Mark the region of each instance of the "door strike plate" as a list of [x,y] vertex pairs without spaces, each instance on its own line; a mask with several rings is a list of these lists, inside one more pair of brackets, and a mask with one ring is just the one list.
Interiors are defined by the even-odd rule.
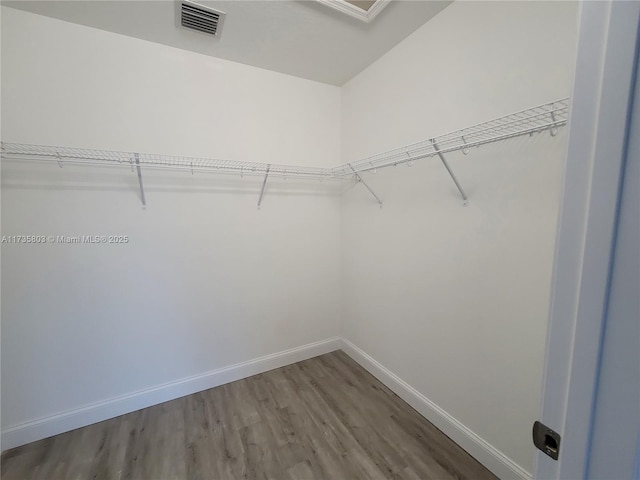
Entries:
[[538,421],[535,421],[533,427],[533,442],[536,447],[544,453],[555,460],[558,460],[560,446],[561,436],[556,432]]

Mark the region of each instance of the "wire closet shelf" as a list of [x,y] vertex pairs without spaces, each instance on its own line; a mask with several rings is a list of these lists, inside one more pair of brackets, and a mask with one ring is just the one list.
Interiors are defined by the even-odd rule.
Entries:
[[61,167],[67,164],[77,164],[82,165],[142,167],[156,169],[170,169],[194,172],[224,173],[231,174],[264,176],[268,171],[271,176],[295,176],[330,178],[332,174],[330,168],[323,168],[272,164],[197,157],[177,156],[79,148],[12,143],[2,142],[2,157],[7,159],[28,161],[57,162]]
[[465,154],[469,153],[469,149],[490,143],[526,135],[531,135],[549,130],[552,136],[556,135],[559,128],[567,123],[569,112],[569,97],[534,107],[478,124],[474,126],[455,131],[426,140],[371,156],[333,169],[334,175],[347,175],[356,172],[363,172],[414,161],[456,151],[461,151]]
[[106,150],[1,142],[1,158],[25,161],[54,162],[61,166],[68,164],[140,167],[158,169],[174,169],[195,172],[203,172],[282,177],[293,176],[326,179],[342,179],[352,177],[360,179],[358,173],[417,160],[460,150],[466,154],[469,148],[493,142],[549,130],[552,136],[557,133],[558,128],[566,124],[568,119],[569,99],[565,98],[498,118],[463,129],[332,168],[311,167],[205,158],[151,154]]

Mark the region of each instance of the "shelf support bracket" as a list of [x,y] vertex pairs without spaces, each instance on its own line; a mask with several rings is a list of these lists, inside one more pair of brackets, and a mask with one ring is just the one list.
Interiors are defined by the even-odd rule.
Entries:
[[553,124],[554,124],[550,129],[549,131],[551,136],[554,137],[558,134],[558,126],[556,125],[555,124],[557,120],[556,119],[555,113],[552,109],[551,114],[551,116]]
[[441,152],[434,138],[430,140],[436,152],[452,179],[460,193],[463,199],[463,205],[466,206],[468,205],[468,198],[465,193],[452,170]]
[[348,165],[356,177],[356,178],[371,194],[376,200],[380,207],[381,209],[383,205],[383,204],[379,197],[378,197],[353,167],[350,163]]
[[262,201],[266,185],[270,170],[271,164],[268,164],[266,170],[265,176],[263,181],[261,190],[257,206],[258,206],[259,209],[261,206]]
[[143,208],[146,207],[146,202],[144,189],[142,177],[140,161],[138,153],[134,153],[135,162],[137,171],[137,176],[138,178],[141,198],[141,200]]

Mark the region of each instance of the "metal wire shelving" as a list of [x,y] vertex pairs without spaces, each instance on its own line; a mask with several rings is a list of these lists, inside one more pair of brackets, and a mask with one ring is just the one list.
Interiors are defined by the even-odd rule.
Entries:
[[559,129],[567,123],[569,114],[569,99],[565,98],[517,112],[469,127],[332,168],[311,167],[207,158],[164,155],[67,147],[1,142],[1,155],[3,159],[21,161],[55,162],[61,166],[68,164],[130,167],[137,170],[143,206],[145,203],[141,169],[169,169],[196,172],[223,173],[244,176],[264,176],[258,207],[261,203],[268,176],[330,179],[347,179],[354,178],[362,183],[382,206],[381,201],[361,177],[361,173],[390,166],[438,156],[454,181],[466,204],[467,198],[459,182],[445,159],[444,154],[457,151],[467,154],[470,148],[525,135],[529,135],[548,130],[553,137]]
[[242,175],[253,175],[264,176],[268,169],[271,175],[284,176],[320,177],[325,178],[332,177],[332,169],[325,168],[270,164],[264,163],[226,160],[222,159],[165,155],[66,147],[23,144],[2,142],[2,157],[27,161],[47,161],[56,162],[60,165],[70,164],[112,166],[134,166],[139,165],[143,168],[184,170],[194,172],[201,172],[228,173]]
[[467,155],[470,148],[502,140],[549,130],[553,136],[557,133],[557,129],[568,122],[569,98],[559,100],[524,110],[426,140],[378,154],[349,163],[333,169],[334,174],[350,175],[353,169],[358,173],[404,163],[460,150]]

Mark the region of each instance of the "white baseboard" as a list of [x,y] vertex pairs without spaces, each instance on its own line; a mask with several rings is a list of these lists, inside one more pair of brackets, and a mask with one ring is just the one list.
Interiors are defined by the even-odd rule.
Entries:
[[531,480],[532,475],[445,411],[386,368],[366,353],[349,341],[342,338],[342,350],[379,380],[455,442],[501,479],[508,479]]
[[7,449],[15,447],[171,400],[304,360],[340,349],[362,366],[501,479],[531,480],[531,474],[522,468],[494,447],[352,343],[344,338],[336,337],[298,347],[150,388],[7,428],[1,434],[2,449]]
[[12,448],[131,412],[251,376],[340,349],[343,343],[339,337],[329,339],[290,349],[208,372],[110,399],[7,428],[1,432],[1,444],[3,449]]

